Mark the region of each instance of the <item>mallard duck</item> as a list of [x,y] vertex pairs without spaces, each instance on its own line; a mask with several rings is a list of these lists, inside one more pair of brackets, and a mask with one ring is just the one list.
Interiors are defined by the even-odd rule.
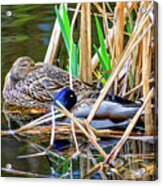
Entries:
[[[55,66],[48,64],[40,63],[42,62],[35,63],[34,60],[29,57],[19,57],[14,63],[11,69],[6,76],[3,91],[3,95],[5,102],[16,105],[20,106],[33,107],[46,107],[49,103],[53,101],[58,91],[66,87],[69,87],[69,73]],[[74,91],[78,96],[78,100],[80,100],[82,96],[81,92],[92,89],[83,83],[77,78],[73,77],[73,85]]]
[[[126,99],[121,98],[116,96],[117,97],[112,98],[110,95],[106,95],[105,99],[104,100],[101,104],[95,115],[94,119],[111,119],[112,121],[119,122],[124,121],[130,118],[132,118],[139,109],[141,105],[139,104],[134,103]],[[77,97],[74,91],[68,88],[64,88],[57,94],[53,102],[54,106],[58,106],[56,101],[58,101],[65,107],[69,110],[73,109],[72,110],[72,112],[76,117],[85,118],[88,116],[92,108],[96,101],[96,97],[100,94],[99,93],[91,91],[91,96],[89,92],[87,95],[84,99],[78,102],[77,101]]]
[[[97,129],[107,129],[105,128],[114,129],[125,129],[129,123],[131,119],[136,113],[139,109],[141,105],[139,104],[133,103],[132,101],[115,96],[113,97],[109,95],[107,95],[97,111],[90,125]],[[100,94],[98,93],[93,93],[92,91],[91,96],[95,98],[90,98],[89,94],[88,93],[89,98],[85,98],[77,103],[77,98],[75,94],[72,90],[66,88],[59,92],[54,101],[54,105],[57,106],[57,101],[58,101],[74,114],[78,119],[84,120],[89,114],[96,100],[95,97],[96,97]],[[142,121],[140,119],[138,123],[138,124],[135,128],[135,129],[142,130],[144,125]],[[70,119],[66,119],[66,122],[70,123]]]

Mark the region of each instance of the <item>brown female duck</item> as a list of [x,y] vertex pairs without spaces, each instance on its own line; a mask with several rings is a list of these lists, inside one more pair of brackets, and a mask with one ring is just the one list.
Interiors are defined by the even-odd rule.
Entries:
[[[35,63],[34,60],[29,57],[19,57],[14,63],[11,69],[6,76],[3,92],[3,95],[5,102],[16,105],[20,106],[33,107],[45,107],[48,103],[53,101],[57,92],[62,89],[66,87],[69,87],[69,73],[55,66],[48,64],[40,63],[42,62]],[[92,89],[88,86],[84,84],[78,79],[74,77],[73,78],[73,84],[74,92],[78,95],[78,99],[80,100],[82,96],[81,92],[84,90],[88,90]]]

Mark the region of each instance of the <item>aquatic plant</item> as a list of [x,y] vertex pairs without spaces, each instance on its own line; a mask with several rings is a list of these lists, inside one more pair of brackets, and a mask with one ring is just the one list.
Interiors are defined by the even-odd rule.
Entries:
[[58,21],[61,28],[62,35],[66,46],[67,52],[70,59],[70,55],[71,57],[70,63],[72,63],[68,65],[72,67],[72,74],[76,77],[80,76],[79,75],[79,64],[80,48],[80,42],[77,43],[79,44],[75,44],[72,37],[71,36],[71,25],[70,23],[68,13],[65,4],[63,4],[63,19],[61,16],[57,7],[56,5],[55,8],[55,12],[57,16]]
[[99,40],[100,44],[100,52],[98,49],[96,45],[94,43],[94,48],[96,52],[98,55],[100,63],[102,67],[102,75],[105,79],[106,80],[108,79],[111,73],[112,68],[111,65],[111,59],[110,55],[107,51],[107,47],[106,46],[104,37],[101,26],[100,27],[100,23],[97,17],[95,15],[96,26]]

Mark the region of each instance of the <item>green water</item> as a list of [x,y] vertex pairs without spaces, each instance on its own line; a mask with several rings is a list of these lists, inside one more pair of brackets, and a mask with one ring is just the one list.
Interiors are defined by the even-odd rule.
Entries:
[[[2,85],[3,90],[4,79],[5,75],[9,70],[16,59],[21,56],[28,56],[32,57],[35,61],[42,61],[44,58],[51,33],[52,28],[54,23],[55,17],[53,9],[53,5],[21,5],[17,6],[11,5],[13,6],[2,6],[2,41],[2,56],[1,67],[2,79],[1,77]],[[2,137],[2,167],[6,167],[7,164],[11,164],[13,169],[35,172],[42,174],[49,174],[50,172],[49,168],[47,165],[47,161],[45,157],[41,157],[30,159],[21,160],[17,160],[17,156],[21,154],[25,154],[32,153],[34,150],[26,143],[18,140],[13,137]],[[2,115],[2,129],[7,129],[8,125],[3,114]],[[6,16],[6,11],[12,11],[12,16],[10,17]],[[2,173],[2,176],[13,176],[9,174]]]
[[[21,56],[30,56],[36,61],[43,61],[45,56],[51,33],[55,19],[54,9],[54,5],[18,5],[16,6],[2,6],[2,55],[1,70],[2,76],[1,80],[3,90],[4,79],[7,73],[16,59]],[[94,166],[92,155],[95,155],[97,163],[103,160],[102,159],[93,147],[87,144],[86,139],[80,139],[79,142],[81,153],[80,157],[76,159],[69,158],[75,150],[75,146],[72,142],[72,137],[68,136],[69,141],[57,143],[55,147],[52,151],[57,153],[60,157],[56,157],[51,154],[50,157],[52,160],[52,165],[56,171],[55,174],[52,174],[49,162],[46,156],[41,156],[33,158],[21,159],[18,156],[39,152],[40,148],[36,146],[38,144],[45,148],[48,144],[47,141],[51,138],[46,136],[45,139],[41,136],[43,142],[39,143],[36,137],[31,138],[28,136],[24,137],[10,136],[2,137],[1,153],[2,161],[2,167],[11,167],[14,169],[38,174],[46,177],[61,178],[82,178],[90,168]],[[103,173],[99,172],[90,177],[93,179],[127,179],[150,180],[154,178],[154,174],[148,174],[148,172],[138,172],[139,170],[143,170],[143,167],[154,164],[155,159],[141,158],[136,161],[132,158],[124,158],[120,157],[119,160],[121,162],[116,164],[126,167],[125,172],[123,169],[120,176],[117,172],[109,169],[104,170]],[[155,152],[155,143],[127,141],[127,142],[122,150],[122,154],[129,153],[137,153],[138,151],[151,153]],[[57,57],[54,64],[63,68],[66,66],[67,60],[67,55],[63,40],[61,40],[60,46]],[[104,140],[98,143],[109,153],[112,147],[116,144],[117,140]],[[6,130],[14,124],[8,122],[2,112],[2,130]],[[94,37],[96,34],[95,23],[92,26],[94,41],[96,42],[97,37]],[[74,36],[78,41],[79,28],[75,26],[76,30]],[[17,174],[13,174],[2,172],[2,176],[18,176]],[[12,11],[12,16],[10,17],[6,16],[6,11]],[[63,146],[64,150],[58,149],[58,146]],[[79,24],[80,16],[77,21]],[[3,104],[3,97],[2,99],[2,106]],[[64,142],[64,145],[60,144]]]

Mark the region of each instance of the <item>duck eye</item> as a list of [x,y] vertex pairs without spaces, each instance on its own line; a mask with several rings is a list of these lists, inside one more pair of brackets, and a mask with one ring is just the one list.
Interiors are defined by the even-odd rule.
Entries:
[[72,93],[70,96],[71,98],[75,96],[73,95]]
[[28,66],[28,64],[26,63],[22,63],[21,66],[24,67]]

